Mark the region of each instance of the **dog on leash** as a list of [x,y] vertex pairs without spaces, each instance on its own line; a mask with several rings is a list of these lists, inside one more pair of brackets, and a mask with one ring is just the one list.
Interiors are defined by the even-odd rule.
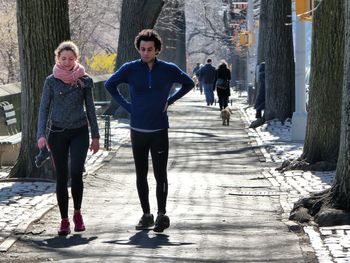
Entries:
[[232,111],[229,107],[225,107],[227,108],[221,110],[220,116],[221,116],[223,122],[222,125],[230,126],[229,125],[230,117],[232,113]]

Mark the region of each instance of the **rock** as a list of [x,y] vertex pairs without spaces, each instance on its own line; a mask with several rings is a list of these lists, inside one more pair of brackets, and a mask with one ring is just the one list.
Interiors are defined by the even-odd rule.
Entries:
[[315,222],[321,227],[331,226],[340,225],[349,225],[350,223],[350,213],[343,210],[331,209],[324,209],[326,210],[321,210],[315,217]]
[[309,210],[303,207],[301,207],[291,212],[291,213],[289,217],[290,220],[293,220],[302,223],[310,221],[311,217],[312,218],[310,214],[309,215]]

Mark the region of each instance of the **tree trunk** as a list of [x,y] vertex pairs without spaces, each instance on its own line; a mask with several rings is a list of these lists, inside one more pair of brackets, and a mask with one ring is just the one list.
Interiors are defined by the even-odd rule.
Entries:
[[43,169],[37,169],[34,164],[34,157],[38,152],[36,145],[36,141],[37,119],[42,90],[45,78],[52,72],[52,68],[54,64],[54,51],[59,43],[70,38],[69,28],[68,5],[68,0],[52,0],[48,1],[36,0],[17,0],[17,19],[20,60],[21,86],[21,124],[22,136],[20,152],[18,159],[10,174],[10,177],[52,178],[53,174],[48,172],[49,168]]
[[158,57],[163,60],[175,63],[176,59],[176,41],[178,32],[178,28],[176,26],[175,20],[177,20],[176,13],[176,6],[178,5],[178,1],[176,0],[174,1],[167,1],[164,5],[158,19],[156,25],[155,23],[154,29],[158,31],[161,36],[163,44],[163,49],[161,53],[160,53]]
[[260,8],[259,27],[258,43],[257,58],[257,64],[261,64],[260,63],[265,61],[266,39],[267,40],[268,35],[267,34],[267,26],[268,16],[267,0],[261,0],[260,4]]
[[184,11],[185,5],[184,0],[181,0],[179,6],[177,14],[176,14],[178,18],[176,21],[177,28],[179,29],[177,33],[176,44],[176,59],[175,63],[185,72],[187,71],[186,56],[186,28],[185,9]]
[[[260,3],[259,27],[258,41],[257,54],[257,64],[255,65],[259,65],[261,62],[265,62],[266,40],[267,42],[267,26],[268,16],[267,0],[261,0]],[[254,104],[259,93],[259,91],[261,83],[258,82],[258,78],[256,72],[255,73],[254,85],[255,89],[254,92],[252,96],[253,104]],[[263,118],[261,123],[262,125],[264,122],[264,118]]]
[[308,114],[306,135],[302,158],[309,163],[314,163],[324,161],[336,163],[338,154],[340,134],[341,110],[341,97],[343,78],[344,30],[344,0],[329,0],[320,2],[313,19],[313,27],[310,84]]
[[294,84],[295,68],[294,64],[293,47],[291,20],[291,0],[267,0],[268,14],[268,18],[266,46],[265,56],[266,64],[265,78],[266,88],[265,119],[270,120],[276,118],[283,122],[287,118],[291,118],[294,110],[295,87]]
[[[350,210],[350,129],[349,131],[350,123],[350,76],[349,72],[350,68],[350,50],[346,48],[345,52],[344,71],[344,77],[342,95],[341,127],[340,140],[340,146],[337,166],[336,175],[335,179],[332,186],[332,197],[335,204],[341,205],[340,208],[348,211]],[[345,0],[345,34],[341,34],[346,36],[345,39],[345,46],[349,48],[350,42],[350,3]]]
[[185,11],[184,9],[185,5],[183,0],[173,0],[175,1],[170,1],[165,4],[159,16],[157,23],[154,28],[158,31],[162,38],[163,44],[163,49],[159,57],[161,59],[167,61],[172,62],[179,66],[182,70],[186,71],[186,38]]
[[[350,221],[350,109],[350,77],[348,73],[350,68],[350,51],[346,48],[344,66],[343,61],[344,45],[349,48],[350,42],[350,5],[349,1],[328,0],[330,1],[322,1],[315,13],[314,20],[312,62],[311,72],[312,80],[310,94],[310,107],[308,119],[308,131],[307,143],[309,147],[307,153],[312,153],[309,160],[331,160],[337,157],[340,133],[339,153],[335,177],[331,188],[319,193],[315,193],[298,201],[291,212],[290,219],[304,222],[314,218],[315,222],[320,226],[349,225]],[[314,139],[310,140],[312,134]]]
[[[137,59],[139,55],[137,51],[134,47],[134,40],[136,36],[142,29],[153,28],[164,4],[164,0],[123,0],[122,5],[121,13],[120,32],[118,41],[118,45],[116,65],[116,70],[126,62]],[[110,107],[106,110],[105,114],[112,115],[116,117],[123,117],[127,116],[127,112],[124,110],[120,110],[117,112],[119,106],[113,99]],[[119,88],[124,97],[129,97],[129,93],[126,85],[120,85]]]

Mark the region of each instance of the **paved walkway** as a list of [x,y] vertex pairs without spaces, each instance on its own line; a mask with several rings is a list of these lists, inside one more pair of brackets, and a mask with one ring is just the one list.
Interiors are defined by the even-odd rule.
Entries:
[[[49,182],[26,180],[7,179],[11,167],[3,167],[0,171],[0,252],[4,252],[8,250],[21,234],[23,234],[31,223],[41,217],[56,205],[55,187],[55,183],[48,181]],[[112,146],[115,151],[127,140],[129,133],[127,126],[123,122],[113,121],[110,127],[115,131],[112,135]],[[108,151],[100,151],[93,156],[89,151],[85,167],[86,171],[84,177],[92,173],[103,165],[103,161],[108,155]],[[99,123],[101,135],[101,146],[103,146],[104,138],[104,121],[101,119]]]
[[[300,151],[301,145],[293,145],[282,137],[289,125],[279,127],[273,124],[256,131],[247,128],[250,116],[249,110],[243,110],[243,97],[234,98],[236,106],[230,127],[222,127],[217,108],[204,106],[203,97],[196,93],[192,93],[171,108],[171,125],[170,134],[171,150],[169,164],[169,196],[168,209],[172,225],[163,235],[156,235],[151,231],[136,232],[133,227],[141,214],[135,189],[133,165],[128,138],[128,131],[123,124],[113,123],[117,128],[114,141],[116,145],[111,153],[103,152],[90,158],[83,206],[88,230],[81,235],[73,235],[63,238],[56,236],[58,217],[57,207],[46,213],[55,203],[52,184],[35,182],[0,182],[0,211],[1,249],[6,252],[12,244],[11,249],[0,257],[0,262],[40,262],[49,260],[67,262],[265,262],[313,262],[313,249],[309,247],[306,237],[310,237],[319,262],[347,262],[347,242],[343,239],[347,234],[347,227],[327,229],[323,227],[321,236],[313,227],[304,227],[308,235],[297,235],[288,231],[288,226],[295,229],[295,224],[286,220],[292,205],[300,196],[329,187],[332,174],[315,174],[296,171],[280,174],[274,171],[275,164],[287,149],[291,155]],[[151,201],[155,212],[154,179],[150,173]],[[276,141],[266,137],[264,133],[276,134]],[[29,227],[27,223],[43,217]],[[18,243],[12,243],[19,237]],[[341,235],[337,240],[335,234]]]

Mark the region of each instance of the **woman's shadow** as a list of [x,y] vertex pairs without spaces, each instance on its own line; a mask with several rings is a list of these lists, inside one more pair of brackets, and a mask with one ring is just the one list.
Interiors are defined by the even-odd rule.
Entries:
[[154,249],[166,246],[175,246],[190,245],[195,243],[183,242],[170,242],[169,240],[169,236],[165,234],[155,234],[149,235],[150,230],[144,230],[138,232],[129,238],[129,240],[119,240],[105,241],[104,243],[116,244],[121,245],[133,245],[140,248],[145,248]]
[[88,244],[90,242],[98,238],[96,236],[90,237],[83,237],[79,234],[75,234],[68,237],[66,236],[56,236],[52,238],[41,240],[35,240],[32,242],[41,247],[56,248],[65,248],[75,246]]

